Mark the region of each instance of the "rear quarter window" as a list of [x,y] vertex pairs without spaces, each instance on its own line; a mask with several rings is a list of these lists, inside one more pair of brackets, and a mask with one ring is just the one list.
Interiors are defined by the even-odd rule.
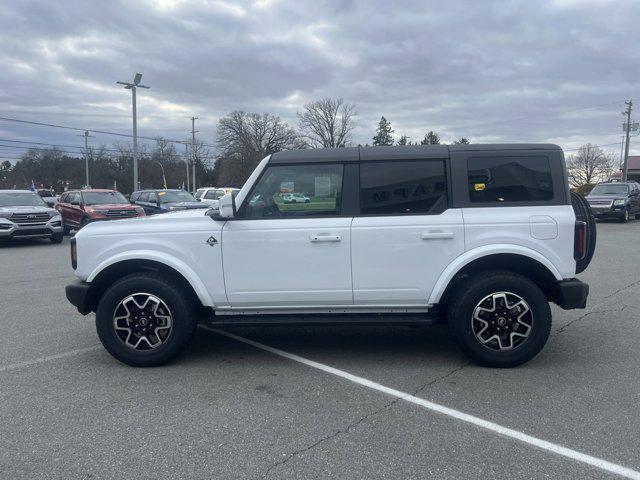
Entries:
[[510,156],[488,157],[472,157],[467,160],[469,198],[472,203],[514,203],[548,201],[554,198],[553,184],[549,157],[541,156]]

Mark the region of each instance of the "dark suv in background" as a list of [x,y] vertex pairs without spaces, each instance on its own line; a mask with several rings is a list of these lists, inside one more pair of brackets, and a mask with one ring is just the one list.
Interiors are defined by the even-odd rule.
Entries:
[[186,191],[177,189],[164,189],[160,190],[149,190],[137,191],[132,193],[130,199],[132,203],[143,208],[146,214],[149,215],[179,210],[211,208],[210,206],[199,202],[192,194]]
[[586,198],[596,218],[617,218],[623,223],[628,221],[630,217],[640,218],[640,185],[636,182],[611,182],[596,185],[587,196]]

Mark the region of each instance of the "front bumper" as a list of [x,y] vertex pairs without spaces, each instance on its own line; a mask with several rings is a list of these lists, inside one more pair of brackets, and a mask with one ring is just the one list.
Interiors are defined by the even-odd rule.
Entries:
[[75,306],[80,314],[86,315],[92,311],[90,295],[90,285],[91,284],[77,280],[65,287],[65,293],[68,300],[71,304]]
[[589,292],[589,285],[575,278],[573,279],[558,281],[556,284],[556,288],[554,294],[554,302],[562,308],[566,310],[573,309],[583,309],[586,307],[586,303]]
[[618,205],[620,206],[603,207],[591,206],[591,210],[596,218],[615,218],[622,217],[626,208],[626,205]]
[[54,218],[45,223],[23,224],[16,224],[7,219],[0,219],[0,239],[23,238],[45,238],[50,237],[54,234],[63,232],[62,222],[60,217],[54,217]]

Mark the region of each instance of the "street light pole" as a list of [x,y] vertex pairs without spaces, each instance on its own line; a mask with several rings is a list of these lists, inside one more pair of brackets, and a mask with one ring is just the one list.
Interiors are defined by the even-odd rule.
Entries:
[[195,140],[195,133],[198,133],[195,129],[195,121],[199,117],[191,117],[192,127],[191,131],[192,135],[192,180],[193,194],[196,195],[196,161]]
[[625,182],[627,181],[629,147],[630,136],[631,126],[631,118],[632,104],[632,100],[626,101],[624,102],[628,106],[622,114],[627,116],[626,128],[626,138],[624,158],[623,162],[622,181]]
[[89,188],[90,184],[89,183],[89,156],[88,141],[88,137],[94,137],[90,135],[88,130],[85,130],[83,135],[78,135],[84,137],[85,148],[84,152],[85,158],[85,188]]
[[134,191],[139,189],[138,171],[138,159],[137,136],[137,117],[136,94],[136,89],[139,88],[149,89],[151,87],[139,84],[143,75],[136,72],[133,83],[117,81],[116,83],[123,85],[125,89],[131,90],[132,94],[132,104],[133,126],[133,189]]

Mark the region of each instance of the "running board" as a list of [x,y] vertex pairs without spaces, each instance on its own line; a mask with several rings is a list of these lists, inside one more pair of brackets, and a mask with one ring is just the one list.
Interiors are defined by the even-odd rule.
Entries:
[[436,324],[436,318],[427,312],[422,313],[368,313],[328,314],[324,313],[306,314],[278,314],[266,315],[262,314],[256,315],[215,315],[205,322],[208,324],[216,326],[233,325],[372,325],[405,325],[409,326],[430,325]]

